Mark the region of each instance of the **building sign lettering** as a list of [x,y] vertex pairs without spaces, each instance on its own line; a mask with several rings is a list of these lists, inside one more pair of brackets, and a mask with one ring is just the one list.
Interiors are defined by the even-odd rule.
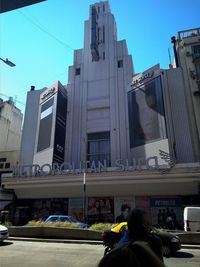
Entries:
[[153,71],[151,72],[149,72],[141,76],[136,79],[133,80],[131,84],[131,87],[133,87],[140,83],[141,83],[145,80],[150,78],[153,77],[154,73]]
[[56,89],[55,88],[55,87],[52,88],[47,91],[47,92],[42,95],[41,100],[44,101],[45,100],[54,94]]
[[39,164],[27,165],[16,165],[13,169],[13,176],[19,177],[32,176],[39,176],[58,175],[77,174],[85,172],[92,173],[99,173],[103,171],[131,171],[154,170],[159,170],[157,171],[169,170],[172,168],[172,164],[159,165],[157,156],[146,158],[133,158],[131,162],[127,159],[116,159],[114,167],[108,167],[105,159],[103,163],[99,161],[95,162],[95,161],[89,162],[91,161],[81,161],[77,167],[74,163],[64,162],[61,164],[56,163],[50,164],[44,164],[40,166]]

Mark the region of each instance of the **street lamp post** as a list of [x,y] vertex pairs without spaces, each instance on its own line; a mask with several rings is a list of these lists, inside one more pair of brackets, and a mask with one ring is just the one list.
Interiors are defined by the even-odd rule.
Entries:
[[83,180],[83,192],[84,196],[83,194],[84,200],[83,206],[84,210],[84,223],[87,223],[87,219],[86,208],[86,174],[84,171]]
[[2,60],[3,62],[11,67],[17,66],[15,64],[6,58],[6,60],[5,60],[1,58],[0,57],[1,62]]

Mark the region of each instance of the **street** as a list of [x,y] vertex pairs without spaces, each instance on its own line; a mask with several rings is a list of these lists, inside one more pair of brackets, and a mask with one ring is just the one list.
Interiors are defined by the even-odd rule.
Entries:
[[[0,267],[31,267],[35,266],[40,267],[56,267],[54,266],[63,267],[79,267],[77,266],[86,267],[95,267],[102,256],[104,249],[102,245],[86,244],[52,243],[40,242],[18,241],[13,241],[9,240],[0,245]],[[178,252],[174,256],[169,258],[165,258],[165,263],[166,267],[200,267],[200,250],[194,249],[183,249]]]

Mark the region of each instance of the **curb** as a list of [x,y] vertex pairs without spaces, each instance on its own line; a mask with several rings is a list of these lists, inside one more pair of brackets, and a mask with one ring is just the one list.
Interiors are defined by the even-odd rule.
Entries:
[[33,238],[17,237],[10,237],[6,240],[15,241],[23,241],[34,242],[38,242],[55,243],[66,243],[83,244],[99,245],[103,245],[103,241],[93,240],[83,240],[67,239],[49,239],[43,238],[45,239],[37,238]]

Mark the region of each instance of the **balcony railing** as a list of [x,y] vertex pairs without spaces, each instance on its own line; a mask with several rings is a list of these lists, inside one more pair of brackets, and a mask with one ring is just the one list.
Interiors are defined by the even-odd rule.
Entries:
[[191,37],[200,35],[200,28],[193,28],[195,29],[191,29],[178,32],[178,39],[181,40],[185,38]]

